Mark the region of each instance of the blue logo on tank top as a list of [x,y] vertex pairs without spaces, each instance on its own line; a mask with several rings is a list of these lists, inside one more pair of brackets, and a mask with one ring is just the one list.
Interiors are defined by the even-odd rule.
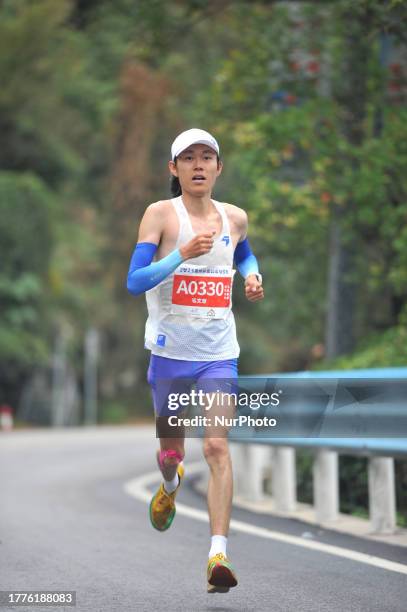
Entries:
[[166,336],[162,334],[158,334],[156,343],[158,346],[165,346],[166,338]]
[[225,247],[226,246],[229,244],[230,240],[230,239],[228,235],[226,235],[222,237],[222,241],[226,242],[225,243]]

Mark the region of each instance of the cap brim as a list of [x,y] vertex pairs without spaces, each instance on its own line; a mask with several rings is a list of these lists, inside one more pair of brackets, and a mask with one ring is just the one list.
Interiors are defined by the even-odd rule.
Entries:
[[213,143],[207,140],[201,140],[194,140],[185,146],[184,145],[174,153],[173,159],[173,161],[175,157],[177,157],[184,151],[195,144],[201,144],[206,145],[217,154],[220,154],[214,146]]

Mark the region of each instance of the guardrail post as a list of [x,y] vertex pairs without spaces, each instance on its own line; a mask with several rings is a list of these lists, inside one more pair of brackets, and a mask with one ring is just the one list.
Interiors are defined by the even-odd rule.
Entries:
[[247,488],[247,496],[250,501],[259,501],[264,499],[264,484],[265,468],[269,467],[270,461],[271,449],[264,445],[250,444],[248,447],[246,476]]
[[269,464],[270,449],[263,445],[249,444],[232,444],[230,446],[234,479],[234,493],[250,501],[261,501],[264,497],[264,490],[263,481],[265,469]]
[[369,457],[368,468],[369,510],[372,528],[374,533],[394,533],[396,528],[396,503],[395,488],[394,459],[391,457]]
[[273,448],[272,475],[271,484],[272,495],[276,510],[280,512],[293,512],[296,508],[296,476],[295,453],[295,449],[291,447],[284,447],[282,446]]
[[338,518],[339,502],[338,463],[338,456],[337,452],[326,449],[318,449],[314,455],[313,472],[313,486],[314,506],[317,523],[324,523],[334,521]]

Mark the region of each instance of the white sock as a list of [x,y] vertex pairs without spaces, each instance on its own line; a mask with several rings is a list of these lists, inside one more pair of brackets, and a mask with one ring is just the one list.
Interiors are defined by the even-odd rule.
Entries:
[[173,479],[169,481],[168,481],[164,479],[164,488],[166,492],[170,494],[171,493],[175,491],[178,486],[179,482],[179,477],[177,472],[176,472]]
[[213,535],[211,538],[211,546],[208,557],[210,558],[215,555],[219,553],[223,553],[226,556],[227,537],[226,537],[222,535]]

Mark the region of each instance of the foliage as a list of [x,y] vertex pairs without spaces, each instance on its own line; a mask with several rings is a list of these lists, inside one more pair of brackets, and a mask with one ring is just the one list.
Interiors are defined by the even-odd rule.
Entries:
[[31,365],[47,356],[46,344],[41,338],[41,311],[46,308],[46,302],[43,297],[44,289],[47,279],[52,233],[53,204],[52,195],[40,179],[30,174],[3,172],[0,176],[0,243],[2,247],[2,268],[0,276],[0,306],[3,315],[0,330],[0,360],[12,359]]
[[[7,321],[0,329],[4,353],[18,360],[51,353],[55,328],[68,324],[72,330],[70,353],[81,377],[80,359],[83,331],[90,323],[103,329],[103,391],[108,402],[118,395],[129,401],[135,389],[120,380],[143,381],[146,356],[142,348],[145,301],[127,296],[123,285],[141,214],[148,203],[166,196],[168,144],[178,130],[198,124],[215,132],[220,141],[226,168],[216,188],[216,198],[243,206],[249,212],[251,240],[263,272],[267,299],[254,307],[246,302],[238,279],[234,300],[242,347],[241,371],[292,369],[312,366],[312,347],[325,341],[328,230],[334,211],[346,209],[342,222],[355,253],[354,278],[359,290],[357,305],[357,338],[372,338],[369,350],[354,363],[403,362],[405,356],[389,331],[401,325],[407,291],[406,176],[406,112],[388,88],[403,84],[403,66],[391,74],[380,61],[382,33],[392,33],[392,43],[396,51],[402,42],[403,5],[397,2],[383,3],[375,1],[326,3],[304,2],[299,9],[286,2],[199,2],[151,0],[102,2],[19,0],[0,3],[0,126],[3,134],[0,167],[11,179],[31,181],[31,191],[50,206],[16,219],[28,248],[40,269],[26,268],[27,277],[15,278],[9,241],[24,244],[12,222],[2,244],[8,268],[2,270],[1,296],[11,304]],[[351,145],[343,130],[343,64],[348,44],[347,20],[369,10],[366,26],[366,105],[360,143]],[[20,209],[5,209],[5,218],[13,219]]]
[[403,325],[388,329],[384,332],[375,334],[370,336],[358,346],[354,353],[340,357],[334,360],[322,362],[313,368],[315,369],[357,369],[381,367],[402,367],[406,365],[407,361],[407,327]]

